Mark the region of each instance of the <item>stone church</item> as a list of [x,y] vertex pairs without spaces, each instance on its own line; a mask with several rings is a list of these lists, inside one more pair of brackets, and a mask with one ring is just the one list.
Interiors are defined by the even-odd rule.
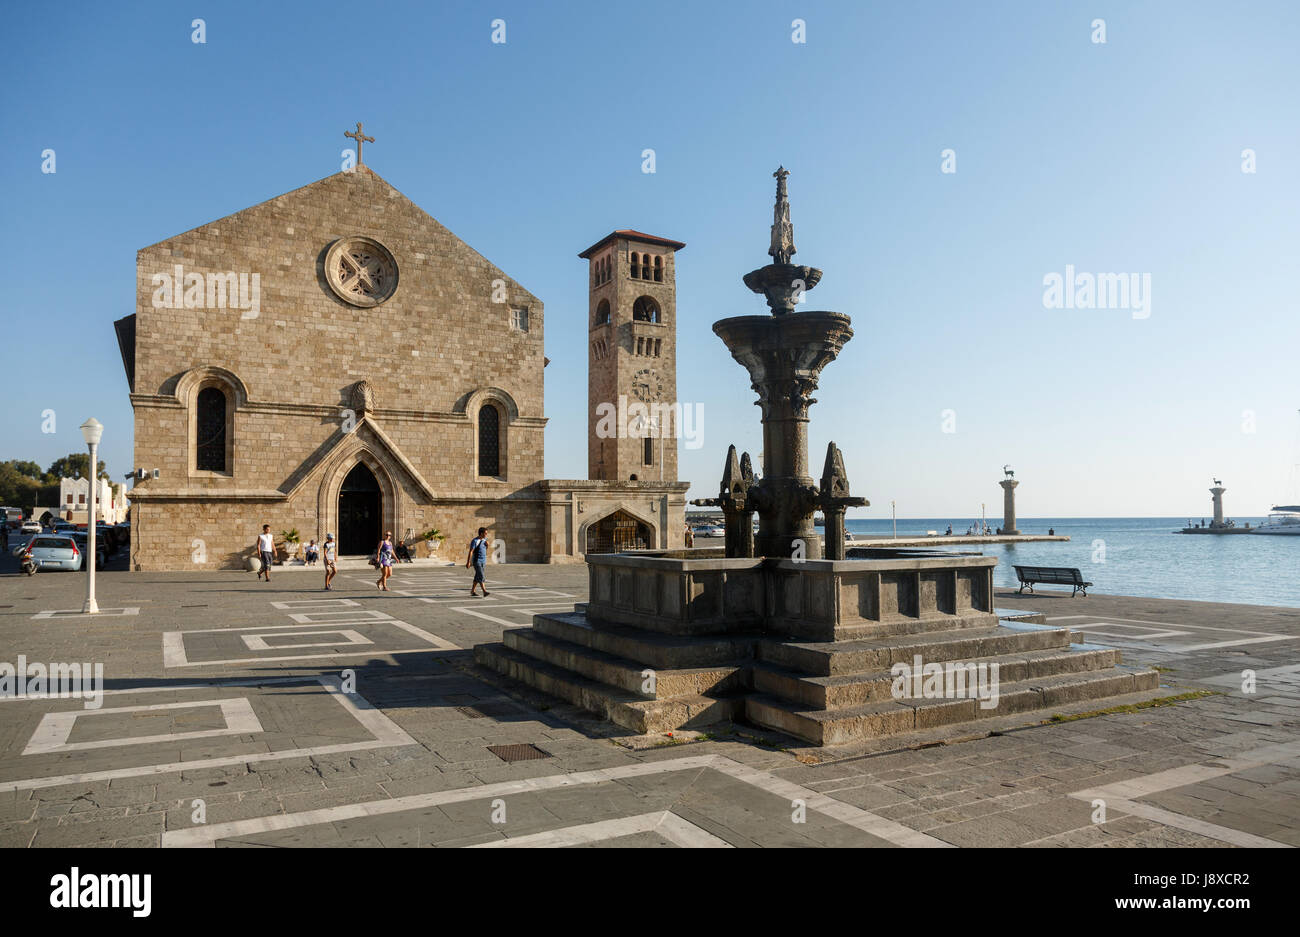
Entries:
[[[675,254],[683,243],[632,231],[615,231],[578,255],[589,263],[588,347],[553,351],[566,373],[577,373],[576,355],[586,354],[590,388],[588,480],[544,479],[544,308],[540,300],[362,164],[138,251],[136,312],[115,323],[134,412],[135,465],[145,474],[130,491],[133,570],[242,568],[263,522],[275,533],[296,528],[304,542],[334,532],[343,556],[371,554],[385,530],[403,541],[435,527],[446,536],[441,555],[458,561],[480,525],[503,542],[506,562],[570,562],[589,552],[682,546],[686,483],[677,481],[675,399]],[[624,414],[642,403],[640,418],[598,421],[599,413]]]

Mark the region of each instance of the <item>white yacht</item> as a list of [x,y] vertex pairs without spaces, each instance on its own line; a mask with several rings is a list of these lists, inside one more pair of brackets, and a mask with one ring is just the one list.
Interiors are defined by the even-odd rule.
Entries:
[[1267,519],[1256,528],[1254,532],[1258,534],[1289,535],[1300,536],[1300,505],[1273,506]]

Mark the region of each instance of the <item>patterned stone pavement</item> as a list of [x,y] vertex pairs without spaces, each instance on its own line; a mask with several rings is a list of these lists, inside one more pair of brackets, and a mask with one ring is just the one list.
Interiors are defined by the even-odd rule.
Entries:
[[[789,738],[745,727],[669,738],[631,739],[557,702],[501,685],[474,668],[469,649],[530,621],[534,612],[566,609],[586,597],[583,566],[493,566],[490,598],[471,599],[463,569],[398,569],[391,594],[377,593],[366,571],[341,572],[335,592],[322,592],[319,572],[286,571],[266,585],[243,573],[101,573],[98,617],[79,616],[84,580],[73,574],[44,573],[27,580],[0,569],[0,662],[103,663],[105,694],[95,709],[80,699],[0,698],[0,846],[251,846],[264,845],[563,846],[1292,846],[1300,844],[1300,610],[1104,596],[999,595],[999,606],[1035,610],[1124,652],[1127,661],[1164,667],[1167,696],[1212,689],[1215,696],[1124,712],[1029,726],[1022,715],[990,719],[979,738],[931,735],[839,750],[807,750]],[[531,745],[527,760],[507,761],[490,748]],[[1255,692],[1241,692],[1246,671],[1254,672]]]

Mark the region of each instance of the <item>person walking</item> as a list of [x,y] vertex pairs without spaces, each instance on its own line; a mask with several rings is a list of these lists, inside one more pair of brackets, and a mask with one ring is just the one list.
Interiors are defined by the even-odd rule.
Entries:
[[485,536],[487,531],[485,527],[480,527],[475,538],[470,542],[466,566],[467,570],[472,567],[474,571],[474,577],[470,592],[471,596],[477,596],[476,587],[482,587],[482,597],[490,595],[486,588],[485,579],[485,570],[487,558],[487,541]]
[[376,584],[378,589],[385,591],[390,591],[386,583],[391,575],[395,557],[395,553],[392,541],[392,532],[386,532],[383,539],[378,546],[376,553],[377,565],[380,571],[380,577]]
[[274,551],[274,539],[271,533],[269,524],[263,524],[262,532],[257,538],[256,548],[260,558],[260,568],[258,574],[259,579],[265,577],[266,582],[270,583],[270,569],[273,561]]
[[684,535],[684,544],[686,548],[693,548],[694,544],[694,532],[688,522],[685,526]]
[[325,571],[325,582],[324,589],[328,591],[332,590],[332,581],[337,571],[337,546],[332,533],[327,533],[322,552]]

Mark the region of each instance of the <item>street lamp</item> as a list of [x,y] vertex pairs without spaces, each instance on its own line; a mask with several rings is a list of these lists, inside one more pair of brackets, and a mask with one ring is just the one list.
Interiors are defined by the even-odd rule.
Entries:
[[97,449],[103,433],[103,426],[93,416],[80,427],[84,439],[89,448],[89,480],[88,533],[86,562],[88,566],[87,592],[83,613],[99,613],[95,595],[96,521]]

